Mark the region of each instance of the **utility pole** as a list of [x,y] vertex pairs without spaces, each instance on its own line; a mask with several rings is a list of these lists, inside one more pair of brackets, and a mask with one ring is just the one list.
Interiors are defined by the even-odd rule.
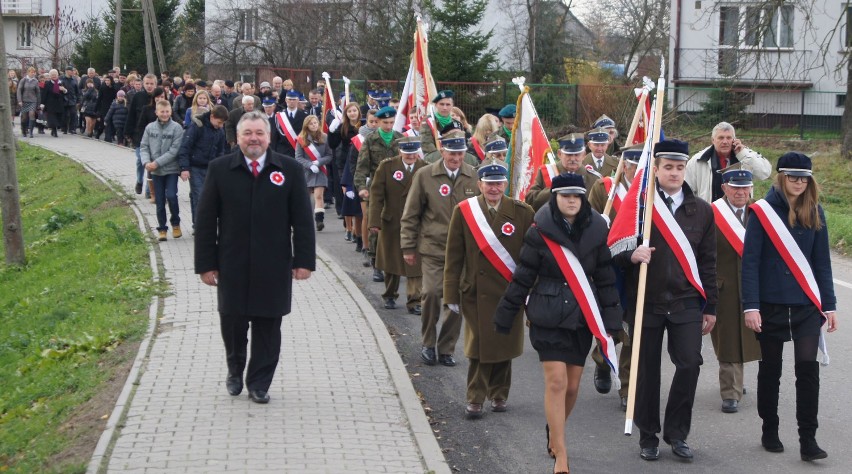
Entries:
[[120,49],[121,39],[122,17],[122,12],[123,0],[115,0],[115,27],[114,38],[113,61],[112,66],[120,66]]
[[142,0],[143,10],[144,15],[145,5],[147,5],[147,14],[149,18],[149,25],[151,29],[151,34],[153,35],[154,45],[156,49],[158,61],[158,64],[160,68],[159,72],[161,73],[166,70],[164,51],[163,49],[154,7],[153,0]]
[[147,10],[145,1],[143,0],[141,4],[142,10],[143,25],[145,48],[146,48],[147,68],[147,73],[154,73],[153,54],[151,44],[151,33],[149,19],[146,10]]
[[[0,211],[2,211],[2,230],[5,252],[5,260],[7,264],[21,266],[25,264],[25,258],[18,182],[16,168],[16,151],[11,119],[11,100],[8,94],[0,94],[0,140]],[[7,63],[3,22],[0,20],[0,76],[8,79]]]

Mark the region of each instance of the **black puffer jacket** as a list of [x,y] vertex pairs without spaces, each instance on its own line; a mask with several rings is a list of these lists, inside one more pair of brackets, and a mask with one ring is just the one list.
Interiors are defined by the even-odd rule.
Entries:
[[587,212],[582,212],[569,237],[566,226],[561,222],[561,215],[553,215],[549,202],[538,210],[535,216],[535,225],[527,231],[513,279],[499,303],[494,319],[498,332],[508,332],[519,309],[526,304],[526,315],[532,325],[573,329],[586,324],[579,305],[553,255],[542,238],[542,234],[571,251],[579,260],[584,270],[599,306],[604,325],[608,332],[617,332],[621,329],[622,313],[615,284],[615,275],[610,263],[611,255],[606,243],[608,230],[605,222],[599,213],[590,209],[586,201]]

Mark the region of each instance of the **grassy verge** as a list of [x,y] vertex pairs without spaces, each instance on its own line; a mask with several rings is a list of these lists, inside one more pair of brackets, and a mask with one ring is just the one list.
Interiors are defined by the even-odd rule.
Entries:
[[147,304],[158,290],[152,280],[145,237],[137,228],[135,216],[126,203],[76,163],[40,148],[24,145],[17,159],[27,264],[24,268],[0,266],[0,439],[0,472],[84,472],[94,444],[124,379],[124,371],[136,352],[132,349],[144,333],[147,323]]

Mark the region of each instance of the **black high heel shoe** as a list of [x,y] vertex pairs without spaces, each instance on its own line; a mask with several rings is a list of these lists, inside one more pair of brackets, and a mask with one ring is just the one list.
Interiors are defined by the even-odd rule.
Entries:
[[551,448],[550,442],[550,438],[549,434],[550,434],[549,426],[547,423],[545,427],[546,431],[547,447],[547,452],[549,456],[555,460],[556,457]]

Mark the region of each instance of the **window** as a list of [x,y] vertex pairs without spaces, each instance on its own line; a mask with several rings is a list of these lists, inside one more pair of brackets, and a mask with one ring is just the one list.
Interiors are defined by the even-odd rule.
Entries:
[[835,96],[835,106],[838,107],[845,107],[846,94],[839,94]]
[[[748,6],[744,7],[730,6],[720,6],[720,21],[719,44],[725,46],[743,46],[769,48],[793,48],[793,32],[794,12],[793,5],[782,5],[778,7],[770,7]],[[848,32],[846,37],[852,39]],[[847,24],[850,21],[847,15]]]
[[17,45],[19,49],[27,49],[32,48],[32,40],[34,25],[33,21],[19,21],[18,24],[18,45]]
[[239,22],[238,39],[239,41],[250,42],[254,42],[256,39],[256,12],[253,10],[240,10],[238,13]]

